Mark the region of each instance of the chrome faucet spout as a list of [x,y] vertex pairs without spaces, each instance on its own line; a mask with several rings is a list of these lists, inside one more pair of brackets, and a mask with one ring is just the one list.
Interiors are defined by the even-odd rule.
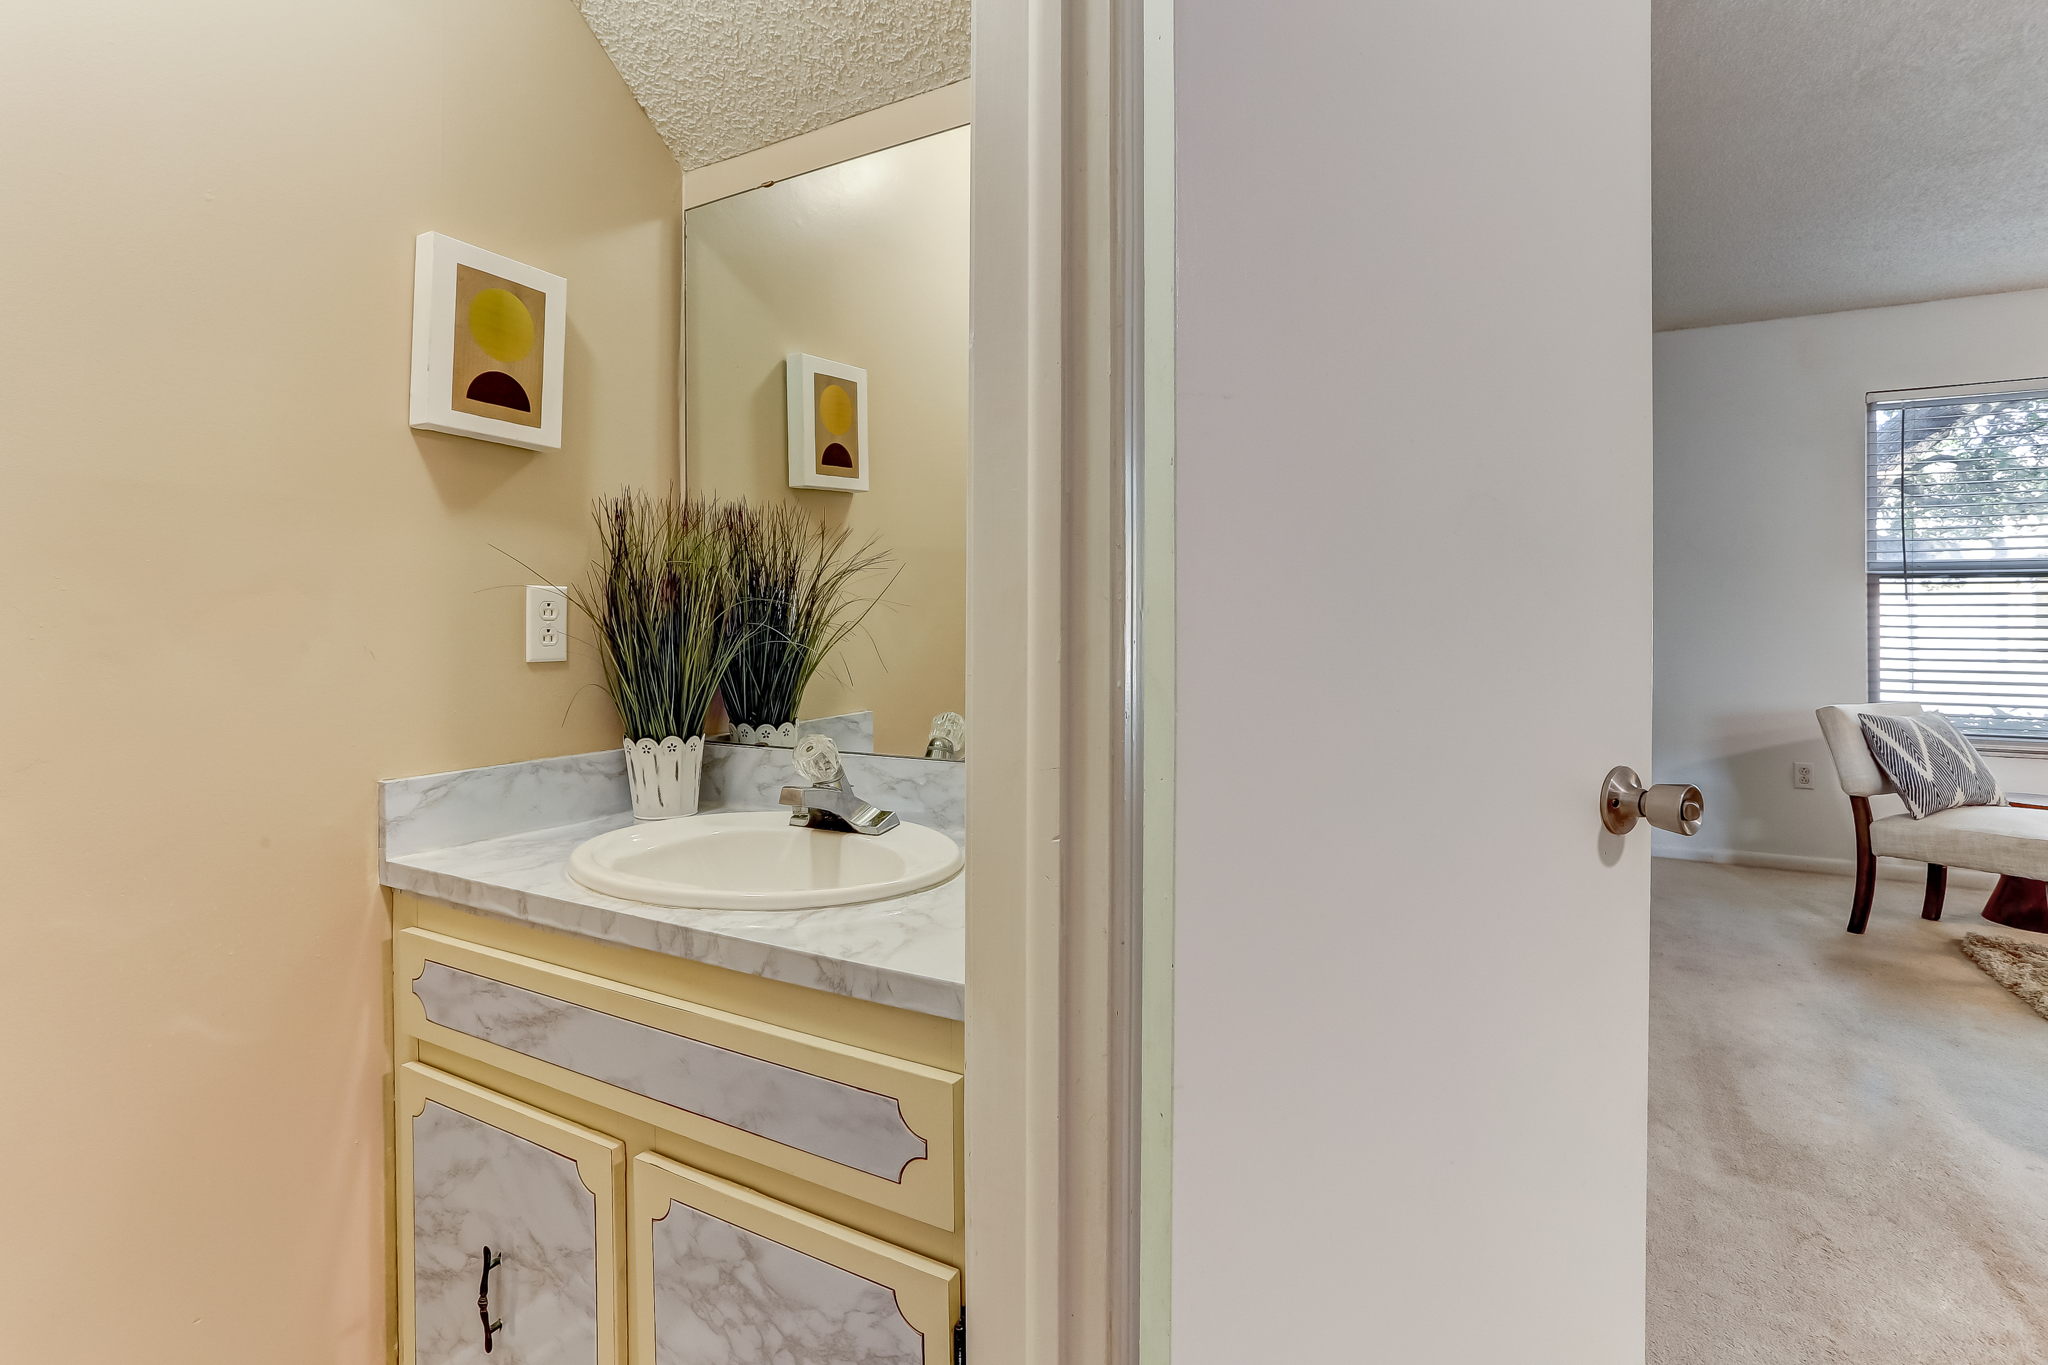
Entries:
[[894,812],[880,810],[857,796],[847,783],[836,745],[828,736],[813,734],[799,739],[792,756],[798,778],[810,781],[811,786],[786,786],[781,789],[779,803],[793,808],[791,825],[879,836],[901,824]]
[[793,808],[790,824],[817,829],[828,829],[867,835],[879,835],[899,826],[900,820],[894,812],[879,809],[856,795],[839,780],[830,784],[806,787],[786,786],[781,789],[779,803]]

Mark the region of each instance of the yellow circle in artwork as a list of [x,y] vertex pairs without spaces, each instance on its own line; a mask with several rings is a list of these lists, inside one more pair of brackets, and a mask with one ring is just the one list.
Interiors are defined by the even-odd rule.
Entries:
[[855,409],[853,399],[846,389],[836,383],[825,387],[820,394],[818,411],[820,419],[834,436],[847,436],[855,416]]
[[517,363],[532,352],[535,340],[535,326],[532,314],[523,302],[508,290],[500,288],[486,288],[475,294],[469,309],[468,322],[470,331],[479,346],[494,359],[505,364]]

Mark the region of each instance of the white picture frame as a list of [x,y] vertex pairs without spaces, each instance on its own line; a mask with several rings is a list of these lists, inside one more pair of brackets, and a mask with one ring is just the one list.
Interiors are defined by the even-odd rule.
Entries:
[[[788,437],[788,483],[793,488],[849,492],[869,489],[871,450],[868,438],[868,379],[866,369],[802,353],[790,353],[785,362]],[[843,397],[850,394],[852,414],[844,430],[819,429],[830,420],[819,415],[824,387],[836,387]]]
[[[560,449],[568,283],[561,277],[434,231],[416,238],[409,424],[414,428],[533,449]],[[533,343],[521,352],[521,340]]]

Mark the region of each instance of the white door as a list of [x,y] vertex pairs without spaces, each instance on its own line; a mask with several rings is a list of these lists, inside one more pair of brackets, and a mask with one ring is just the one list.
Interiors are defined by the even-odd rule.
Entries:
[[1629,763],[1650,780],[1651,621],[1648,21],[1647,0],[1385,6],[1314,0],[1279,6],[1181,0],[1177,21],[1179,718],[1174,1247],[1174,1365],[1310,1359],[1452,1365],[1621,1365],[1642,1360],[1649,837],[1604,832],[1595,793],[1610,766]]

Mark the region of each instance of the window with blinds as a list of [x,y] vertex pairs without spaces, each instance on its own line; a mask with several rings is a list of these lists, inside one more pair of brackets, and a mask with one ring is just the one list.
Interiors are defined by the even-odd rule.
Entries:
[[1867,553],[1871,695],[1874,701],[1916,701],[1949,717],[1968,735],[2014,741],[2048,741],[2048,390],[1872,402],[1869,408]]

